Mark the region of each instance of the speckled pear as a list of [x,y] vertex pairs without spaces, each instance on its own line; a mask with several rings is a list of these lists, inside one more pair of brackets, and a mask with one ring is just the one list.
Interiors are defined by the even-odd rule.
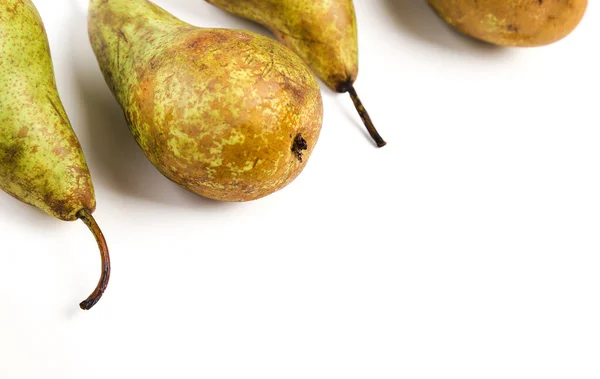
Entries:
[[110,262],[104,238],[91,214],[95,209],[96,205],[91,177],[78,140],[70,124],[57,91],[47,38],[41,18],[30,0],[3,0],[0,4],[0,187],[15,198],[34,206],[61,220],[70,221],[81,219],[95,235],[102,254],[102,275],[97,287],[90,297],[79,305],[84,309],[89,309],[100,299],[107,285],[110,272]]
[[555,42],[567,36],[574,30],[581,20],[587,7],[587,0],[439,0],[427,0],[433,9],[448,23],[458,30],[473,37],[496,45],[529,47],[545,45]]
[[89,9],[89,37],[105,79],[123,109],[131,132],[147,157],[162,174],[181,186],[202,196],[223,201],[247,201],[261,198],[286,186],[303,170],[318,139],[322,122],[322,98],[315,77],[301,59],[283,45],[257,34],[237,30],[198,28],[181,21],[154,4],[145,0],[92,0]]
[[385,146],[385,142],[376,129],[370,117],[359,98],[353,86],[358,74],[358,44],[356,16],[352,0],[205,0],[208,2],[227,11],[260,24],[271,30],[277,39],[289,47],[301,57],[324,83],[333,90],[340,93],[348,92],[368,131],[379,147]]

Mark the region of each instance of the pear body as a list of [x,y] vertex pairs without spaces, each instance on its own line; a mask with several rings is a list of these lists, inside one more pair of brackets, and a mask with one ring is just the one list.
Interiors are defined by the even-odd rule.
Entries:
[[587,5],[587,0],[562,0],[558,1],[536,0],[525,1],[521,0],[427,0],[433,9],[448,23],[461,32],[473,37],[496,45],[528,47],[546,45],[557,41],[565,37],[573,31],[582,19]]
[[210,3],[229,12],[258,23],[270,29],[277,38],[295,52],[307,62],[316,75],[332,90],[343,93],[355,82],[358,72],[358,48],[357,27],[353,1],[351,0],[206,0]]
[[58,95],[46,33],[38,12],[30,0],[3,0],[0,5],[0,187],[15,198],[37,207],[62,220],[71,221],[77,219],[77,213],[82,210],[93,212],[95,208],[94,191],[89,171],[78,140],[73,131]]
[[177,19],[159,7],[145,0],[92,0],[89,12],[89,36],[105,80],[123,109],[131,132],[147,157],[162,174],[186,189],[209,198],[226,201],[246,201],[261,198],[286,186],[303,170],[318,139],[322,122],[322,101],[319,87],[309,68],[293,52],[272,40],[253,33],[233,30],[197,28]]

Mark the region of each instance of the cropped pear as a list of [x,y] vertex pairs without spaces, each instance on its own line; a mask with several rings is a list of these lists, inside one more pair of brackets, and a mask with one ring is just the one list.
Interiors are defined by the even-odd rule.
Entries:
[[110,262],[106,245],[103,235],[91,214],[95,210],[96,204],[91,177],[81,147],[68,119],[58,94],[46,33],[41,19],[31,0],[3,0],[0,5],[0,188],[17,199],[34,206],[61,220],[70,221],[81,219],[95,235],[102,254],[102,274],[97,288],[88,299],[80,304],[83,309],[89,309],[100,299],[108,283],[110,272]]
[[432,8],[449,24],[458,30],[470,36],[496,45],[507,46],[531,47],[545,45],[555,42],[567,36],[574,30],[581,20],[587,7],[587,0],[534,0],[530,1],[514,0],[428,0]]

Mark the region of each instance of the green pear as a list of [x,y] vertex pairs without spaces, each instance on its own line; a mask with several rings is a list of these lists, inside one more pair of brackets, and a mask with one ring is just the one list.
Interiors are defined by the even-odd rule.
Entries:
[[147,0],[91,0],[88,21],[90,40],[106,82],[124,111],[131,132],[148,159],[166,177],[190,191],[209,198],[225,201],[247,201],[261,198],[286,186],[303,170],[318,139],[322,122],[322,98],[316,79],[304,62],[282,44],[257,34],[236,30],[199,28],[181,21]]
[[92,215],[96,205],[94,191],[90,174],[78,140],[70,124],[57,91],[47,37],[42,21],[36,9],[30,0],[2,0],[0,7],[0,187],[15,198],[36,207],[61,220],[68,221],[80,219],[90,228],[98,243],[102,258],[102,274],[97,287],[89,297],[79,305],[84,309],[89,309],[95,305],[106,289],[110,273],[110,261],[105,240]]
[[358,44],[356,16],[352,0],[205,0],[208,2],[229,12],[258,23],[270,29],[277,39],[289,47],[307,62],[318,77],[331,89],[340,93],[348,92],[368,131],[379,148],[386,144],[378,132],[354,89],[354,85],[358,72]]

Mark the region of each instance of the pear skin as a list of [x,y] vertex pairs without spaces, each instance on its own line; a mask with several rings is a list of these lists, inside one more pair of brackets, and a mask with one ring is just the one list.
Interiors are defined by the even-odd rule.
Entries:
[[81,303],[82,309],[89,309],[100,299],[108,283],[110,271],[110,262],[104,238],[91,214],[95,210],[96,204],[91,177],[81,147],[68,119],[57,91],[47,38],[41,18],[31,0],[3,0],[0,7],[0,187],[6,192],[21,201],[34,206],[61,220],[70,221],[81,219],[95,235],[101,250],[102,260],[102,275],[97,288],[87,300]]
[[470,36],[486,42],[502,46],[532,47],[550,44],[562,39],[571,33],[581,21],[587,6],[587,0],[532,0],[526,1],[514,0],[428,0],[430,5],[442,19],[461,32]]
[[380,148],[386,144],[377,131],[370,117],[359,98],[354,87],[358,72],[358,46],[357,25],[353,0],[206,0],[207,2],[236,15],[263,25],[275,35],[277,39],[290,48],[304,60],[318,77],[331,89],[340,93],[349,93],[369,133]]
[[202,196],[218,200],[237,202],[253,200],[266,196],[286,186],[303,170],[318,139],[322,122],[322,98],[316,79],[304,62],[285,46],[257,34],[236,30],[199,28],[181,21],[147,0],[92,0],[89,9],[89,36],[100,67],[107,83],[124,111],[130,130],[146,156],[163,175],[183,187]]

